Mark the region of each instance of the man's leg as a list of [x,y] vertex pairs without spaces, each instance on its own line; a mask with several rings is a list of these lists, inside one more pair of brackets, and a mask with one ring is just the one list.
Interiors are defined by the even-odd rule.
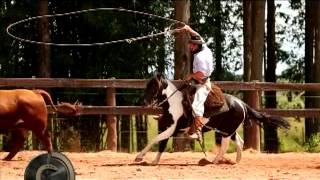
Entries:
[[190,128],[189,134],[191,134],[189,137],[194,139],[201,138],[201,130],[204,124],[203,123],[204,105],[204,103],[210,91],[205,85],[201,85],[203,86],[198,87],[196,92],[195,95],[194,100],[192,104],[193,113],[194,117],[194,127],[192,128]]

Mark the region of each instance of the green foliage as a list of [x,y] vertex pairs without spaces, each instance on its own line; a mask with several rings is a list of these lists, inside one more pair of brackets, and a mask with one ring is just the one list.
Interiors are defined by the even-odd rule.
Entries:
[[[288,6],[280,9],[280,3],[278,4],[276,12],[277,12],[276,17],[276,30],[277,52],[277,60],[284,63],[288,65],[288,69],[281,74],[281,78],[287,79],[291,82],[304,82],[304,52],[302,51],[305,39],[305,30],[304,32],[305,23],[304,19],[305,15],[305,1],[290,1],[290,4],[286,3],[281,3],[283,6],[286,5]],[[288,8],[293,8],[289,10]]]
[[304,151],[303,142],[304,132],[303,123],[304,121],[293,119],[295,118],[291,118],[287,120],[290,122],[291,126],[291,127],[288,131],[278,130],[278,135],[280,143],[280,152],[302,152]]
[[300,93],[302,92],[283,91],[278,91],[277,94],[277,108],[282,109],[297,109],[304,108],[304,99],[300,96],[302,96],[304,92]]
[[[278,135],[280,143],[280,152],[297,152],[304,151],[303,143],[304,135],[304,123],[303,119],[299,118],[287,118],[290,123],[291,127],[290,129],[285,131],[280,129],[278,131]],[[302,98],[303,92],[283,91],[279,91],[275,94],[277,94],[277,108],[282,109],[297,109],[304,108],[304,99]]]
[[[191,8],[190,25],[202,35],[207,41],[208,47],[212,49],[215,54],[220,45],[215,44],[218,38],[222,40],[221,44],[222,60],[222,69],[227,71],[234,72],[241,69],[242,63],[241,64],[242,46],[241,48],[242,40],[241,26],[242,18],[242,7],[240,1],[219,1],[219,2],[212,0],[207,0],[205,1],[191,1]],[[216,30],[220,24],[221,29]],[[218,31],[219,36],[215,36]]]
[[320,152],[320,132],[316,134],[313,134],[306,143],[305,146],[307,151],[310,152]]

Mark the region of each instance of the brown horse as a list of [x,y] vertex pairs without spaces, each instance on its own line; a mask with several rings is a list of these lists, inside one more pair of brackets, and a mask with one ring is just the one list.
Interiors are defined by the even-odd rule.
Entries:
[[10,144],[10,151],[8,155],[3,160],[11,160],[17,153],[22,146],[25,140],[28,130],[30,130],[38,137],[45,147],[48,152],[52,152],[52,144],[51,139],[49,133],[47,129],[47,120],[48,114],[46,104],[46,102],[50,104],[55,112],[60,113],[67,115],[75,115],[79,114],[79,107],[76,105],[72,105],[68,103],[64,103],[60,104],[58,108],[54,105],[49,93],[43,90],[36,90],[18,89],[13,90],[0,90],[0,133],[12,133]]

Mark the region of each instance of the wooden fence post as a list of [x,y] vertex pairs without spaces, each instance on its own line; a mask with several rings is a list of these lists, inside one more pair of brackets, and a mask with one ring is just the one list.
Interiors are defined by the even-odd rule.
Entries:
[[[244,138],[245,142],[244,144],[244,148],[247,149],[251,148],[255,150],[260,151],[260,127],[255,121],[251,120],[244,123]],[[246,95],[246,103],[250,106],[255,109],[259,109],[260,105],[260,98],[258,89],[253,91],[248,91]]]
[[[117,122],[116,115],[110,114],[106,116],[107,123],[106,121],[107,127],[107,150],[116,151],[117,151]],[[111,87],[108,87],[106,91],[106,99],[107,97],[106,103],[107,101],[107,106],[116,106],[115,88]]]

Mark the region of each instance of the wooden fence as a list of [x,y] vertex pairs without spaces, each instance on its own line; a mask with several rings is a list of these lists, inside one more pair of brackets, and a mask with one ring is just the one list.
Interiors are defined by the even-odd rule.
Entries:
[[[141,79],[78,79],[56,78],[0,78],[0,87],[3,88],[102,88],[109,89],[125,88],[142,89],[145,87],[147,80]],[[289,91],[287,90],[296,91],[320,91],[320,83],[281,83],[259,82],[244,82],[222,81],[212,82],[225,90],[250,91]],[[161,110],[139,106],[90,106],[82,105],[83,110],[82,114],[88,115],[89,114],[122,114],[126,115],[135,114],[156,114],[162,111]],[[259,110],[272,114],[287,117],[320,117],[320,109],[265,109],[263,108]],[[175,80],[174,83],[181,83],[181,81]],[[109,97],[113,97],[116,95],[112,95]],[[114,91],[108,91],[114,93]]]
[[[12,88],[26,88],[30,89],[39,88],[102,88],[106,89],[107,102],[106,106],[94,106],[82,105],[82,109],[81,114],[85,115],[96,114],[103,114],[107,115],[107,124],[108,130],[107,145],[107,149],[116,151],[117,147],[116,136],[117,138],[116,125],[116,114],[125,115],[129,115],[133,114],[137,115],[146,114],[156,114],[161,113],[161,109],[150,108],[139,106],[116,106],[115,97],[115,89],[124,88],[142,89],[145,87],[147,80],[141,79],[78,79],[56,78],[0,78],[0,87],[5,89]],[[320,83],[307,83],[303,84],[299,83],[280,83],[258,82],[237,82],[219,81],[217,82],[213,82],[224,90],[239,91],[251,91],[255,93],[249,93],[254,97],[250,98],[254,101],[258,100],[258,92],[265,91],[320,91]],[[320,108],[306,109],[266,109],[262,108],[257,110],[285,117],[320,117]],[[260,139],[258,136],[253,139],[249,146],[255,149],[260,149]],[[183,81],[172,81],[177,84]],[[254,108],[260,107],[253,105],[253,106],[249,103]]]

